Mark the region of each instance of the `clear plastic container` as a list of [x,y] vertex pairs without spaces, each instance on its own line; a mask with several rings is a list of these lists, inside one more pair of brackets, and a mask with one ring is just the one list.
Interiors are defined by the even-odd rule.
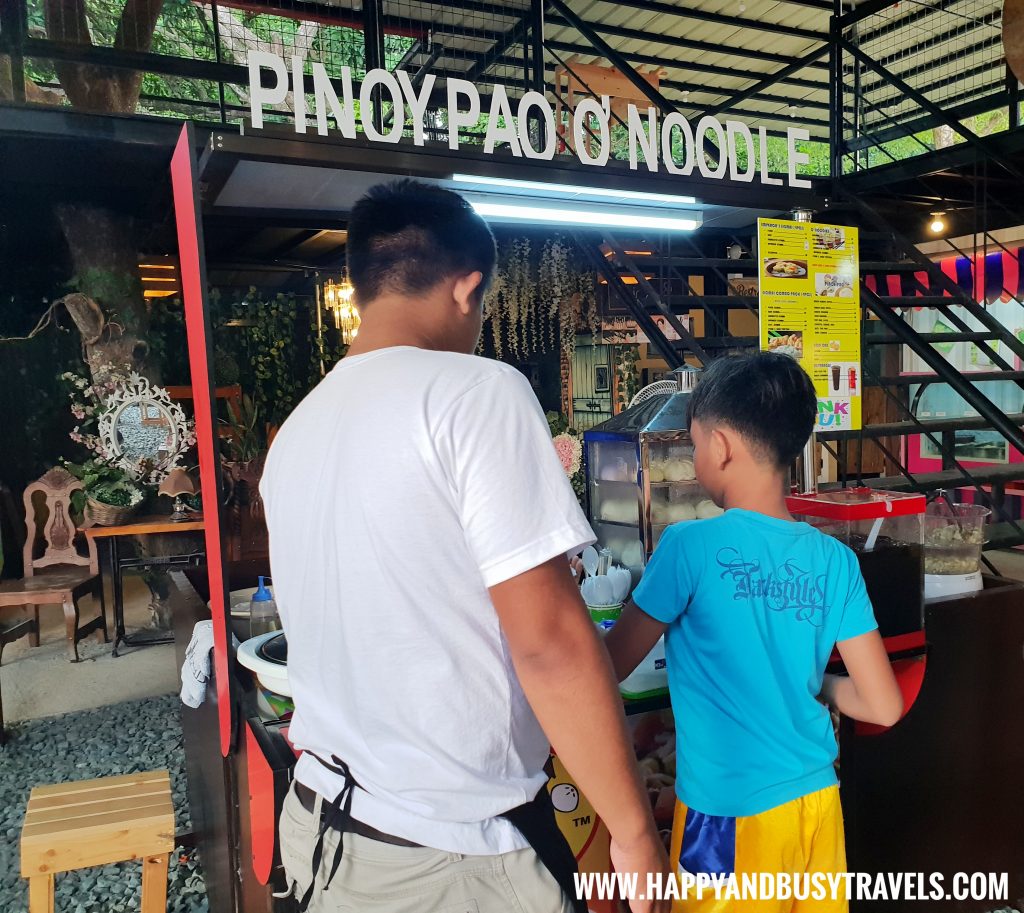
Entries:
[[264,584],[265,577],[261,576],[258,579],[259,585],[250,602],[250,637],[254,637],[281,629],[281,624],[273,594]]
[[849,488],[787,498],[787,506],[793,516],[840,540],[855,552],[882,636],[891,636],[920,630],[924,595],[924,550],[922,544],[922,519],[926,506],[925,496],[919,494],[879,491],[866,488]]
[[936,501],[929,504],[923,519],[925,573],[931,575],[968,575],[979,571],[981,554],[985,536],[985,526],[991,514],[990,509],[981,505],[971,504],[950,504],[944,501]]

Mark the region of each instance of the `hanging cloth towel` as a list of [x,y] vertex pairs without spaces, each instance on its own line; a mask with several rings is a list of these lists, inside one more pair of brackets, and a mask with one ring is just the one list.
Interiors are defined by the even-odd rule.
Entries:
[[194,709],[199,707],[205,699],[208,681],[211,669],[211,651],[214,644],[213,623],[210,619],[196,623],[192,637],[186,651],[185,659],[181,671],[181,700],[187,706]]

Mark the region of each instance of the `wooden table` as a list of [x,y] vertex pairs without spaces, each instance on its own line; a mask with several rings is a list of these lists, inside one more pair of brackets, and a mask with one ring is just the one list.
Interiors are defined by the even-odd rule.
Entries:
[[120,541],[122,537],[204,531],[205,525],[202,518],[179,521],[171,521],[168,516],[153,515],[137,518],[127,523],[115,526],[102,526],[96,525],[83,529],[84,534],[99,545],[98,540],[106,540],[109,544],[108,552],[113,594],[115,633],[112,655],[117,658],[119,644],[123,643],[129,646],[146,646],[173,642],[173,633],[158,637],[132,640],[125,632],[122,573],[124,569],[197,565],[205,559],[204,549],[183,554],[122,558],[120,554]]

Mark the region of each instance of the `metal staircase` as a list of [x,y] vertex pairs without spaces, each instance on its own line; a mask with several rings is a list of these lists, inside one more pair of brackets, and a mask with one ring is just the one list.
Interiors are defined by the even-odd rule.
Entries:
[[[996,381],[1024,387],[1024,374],[995,348],[997,344],[1024,361],[1024,344],[917,249],[910,240],[893,231],[862,201],[844,199],[815,218],[835,224],[857,224],[862,230],[861,292],[866,318],[863,324],[865,384],[880,389],[896,420],[868,423],[861,431],[828,431],[817,436],[840,466],[840,485],[861,484],[881,489],[923,492],[965,487],[976,489],[975,499],[994,509],[989,548],[1024,544],[1024,523],[1014,520],[1006,504],[1007,487],[1024,482],[1024,463],[969,467],[955,457],[956,435],[967,431],[994,430],[1014,448],[1024,453],[1024,413],[1007,415],[975,385],[980,381]],[[758,347],[758,337],[729,333],[730,311],[757,312],[757,297],[724,294],[732,275],[757,276],[757,261],[749,256],[739,259],[706,257],[693,239],[665,241],[654,254],[639,258],[627,252],[633,246],[606,232],[599,240],[578,235],[576,242],[593,269],[608,282],[609,294],[635,318],[661,356],[674,368],[687,360],[701,365],[721,355]],[[909,386],[942,382],[962,397],[978,415],[959,419],[916,417],[907,397]],[[962,375],[934,347],[935,343],[968,342],[982,350],[993,365],[993,370]],[[907,468],[903,441],[913,435],[923,435],[942,456],[941,471],[914,474]],[[957,330],[952,333],[919,333],[908,320],[909,308],[934,308]],[[851,454],[874,446],[884,455],[887,472],[876,475],[865,474]],[[935,375],[902,376],[899,372],[899,352],[905,346],[931,368]],[[867,283],[868,275],[902,275],[900,296],[876,294]],[[695,336],[682,319],[702,311],[705,333]],[[653,318],[664,317],[680,339],[670,342]],[[697,295],[690,281],[699,274],[712,293]],[[981,324],[982,330],[973,329],[954,309],[957,305]]]

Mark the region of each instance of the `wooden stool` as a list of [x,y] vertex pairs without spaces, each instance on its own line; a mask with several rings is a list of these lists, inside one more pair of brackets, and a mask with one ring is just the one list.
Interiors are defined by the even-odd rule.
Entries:
[[169,856],[175,845],[175,823],[168,770],[159,770],[128,775],[36,787],[32,789],[21,833],[21,875],[29,880],[29,913],[54,913],[54,874],[76,869],[139,859],[143,860],[141,912],[146,913],[165,913]]

